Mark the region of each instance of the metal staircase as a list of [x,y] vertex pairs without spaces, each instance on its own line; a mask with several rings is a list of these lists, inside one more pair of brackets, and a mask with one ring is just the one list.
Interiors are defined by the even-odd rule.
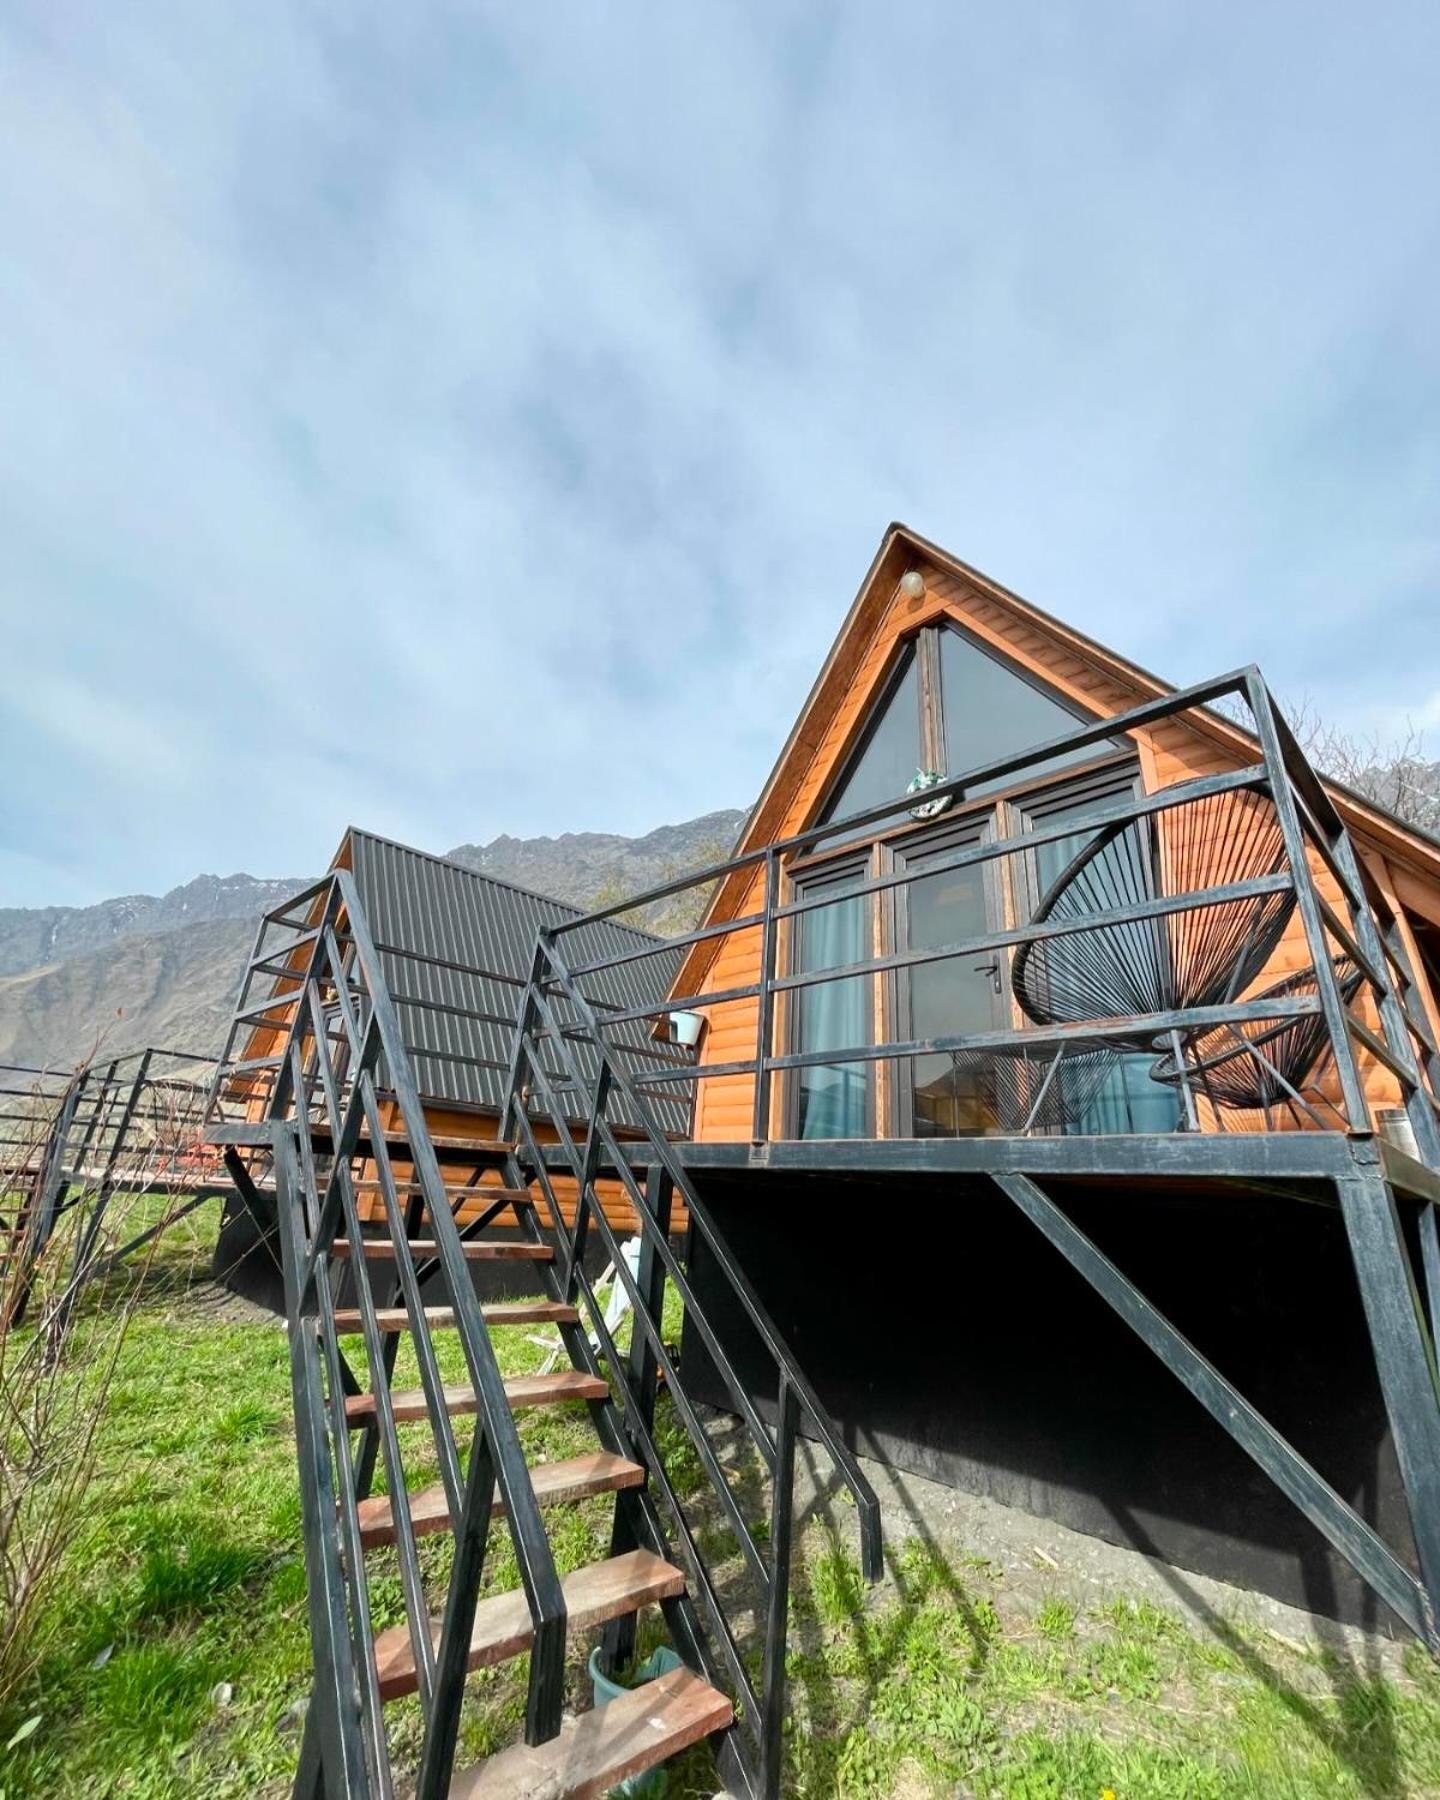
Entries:
[[[824,1445],[857,1506],[866,1575],[880,1574],[879,1505],[727,1251],[628,1074],[603,1055],[595,1071],[578,1067],[556,1007],[584,1016],[589,1003],[542,939],[536,969],[553,965],[563,1002],[532,981],[514,1040],[506,1112],[497,1139],[437,1136],[430,1131],[397,1014],[351,875],[340,869],[306,897],[306,923],[282,954],[267,953],[273,1000],[246,1012],[284,1031],[245,1122],[215,1129],[244,1198],[261,1164],[272,1178],[285,1285],[315,1680],[295,1792],[388,1797],[404,1779],[419,1796],[596,1795],[703,1738],[713,1738],[721,1776],[734,1794],[779,1795],[794,1472],[800,1423]],[[661,1327],[667,1281],[721,1371],[770,1486],[770,1519],[755,1526],[737,1503]],[[669,1232],[678,1196],[771,1354],[777,1374],[773,1425],[740,1383],[694,1297]],[[567,1658],[579,1634],[602,1628],[604,1665],[621,1669],[633,1656],[637,1612],[656,1602],[682,1666],[601,1709],[566,1718]],[[528,1653],[523,1741],[471,1768],[453,1769],[467,1674]],[[655,1429],[661,1381],[750,1577],[747,1597],[722,1596]],[[597,1494],[614,1497],[610,1555],[562,1574],[546,1513]],[[595,1448],[561,1461],[530,1464],[516,1414],[569,1400],[588,1406]],[[555,1372],[505,1379],[490,1329],[516,1323],[556,1327],[565,1361]],[[591,1232],[606,1242],[634,1313],[629,1350],[617,1347],[584,1266]],[[644,1251],[633,1275],[600,1200],[601,1159],[638,1217]],[[414,1694],[424,1722],[417,1768],[397,1770],[386,1707]],[[533,1296],[481,1306],[471,1271],[502,1261],[533,1276]],[[515,1591],[481,1595],[493,1527],[509,1536],[520,1579]],[[377,1631],[370,1602],[373,1576],[398,1572],[405,1622]],[[580,1144],[558,1085],[587,1096],[590,1125]],[[574,1193],[541,1153],[542,1121],[557,1139]],[[418,1386],[395,1385],[402,1340],[413,1350]]]

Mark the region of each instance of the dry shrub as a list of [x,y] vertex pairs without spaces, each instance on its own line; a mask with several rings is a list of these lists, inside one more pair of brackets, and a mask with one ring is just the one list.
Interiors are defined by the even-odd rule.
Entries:
[[[86,1496],[97,1467],[112,1380],[126,1335],[166,1231],[186,1199],[157,1200],[150,1191],[194,1156],[194,1132],[153,1116],[135,1134],[135,1143],[109,1168],[110,1186],[102,1221],[90,1236],[83,1268],[77,1268],[77,1249],[95,1215],[101,1172],[81,1170],[53,1236],[33,1260],[21,1252],[38,1168],[43,1165],[54,1108],[35,1103],[33,1120],[0,1162],[0,1211],[5,1215],[7,1260],[0,1278],[0,1716],[19,1699],[33,1672],[41,1621],[53,1601],[69,1552],[86,1525]],[[155,1227],[155,1235],[129,1257],[115,1255],[130,1239]],[[24,1322],[13,1321],[21,1284],[30,1288]]]

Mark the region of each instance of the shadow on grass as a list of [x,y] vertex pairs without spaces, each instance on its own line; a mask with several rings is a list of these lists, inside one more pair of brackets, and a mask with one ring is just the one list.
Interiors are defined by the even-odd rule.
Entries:
[[[1142,1521],[1122,1505],[1110,1501],[1112,1512],[1133,1547],[1151,1558],[1154,1570],[1181,1602],[1245,1668],[1246,1672],[1327,1750],[1352,1772],[1364,1793],[1385,1800],[1410,1793],[1403,1771],[1396,1725],[1394,1688],[1383,1672],[1373,1632],[1378,1622],[1378,1608],[1367,1617],[1362,1641],[1364,1664],[1357,1663],[1348,1635],[1338,1628],[1327,1636],[1322,1662],[1333,1684],[1339,1717],[1333,1720],[1315,1700],[1292,1685],[1229,1620],[1212,1607],[1181,1570],[1163,1560]],[[1333,1605],[1334,1595],[1316,1590],[1327,1578],[1319,1573],[1311,1578],[1310,1605],[1323,1616]]]
[[[999,1624],[988,1602],[978,1604],[918,1506],[900,1483],[895,1490],[908,1519],[909,1530],[901,1547],[885,1546],[885,1564],[897,1601],[878,1616],[870,1611],[854,1545],[854,1514],[841,1478],[811,1444],[803,1441],[798,1452],[813,1493],[797,1517],[793,1577],[792,1677],[804,1692],[811,1738],[837,1745],[876,1716],[885,1689],[904,1671],[915,1648],[914,1629],[924,1609],[938,1598],[951,1604],[969,1645],[964,1674],[971,1679],[982,1674],[988,1663]],[[850,1633],[855,1655],[838,1659],[853,1668],[853,1683],[842,1690],[826,1640],[826,1626]],[[825,1546],[818,1556],[810,1551],[816,1531]]]

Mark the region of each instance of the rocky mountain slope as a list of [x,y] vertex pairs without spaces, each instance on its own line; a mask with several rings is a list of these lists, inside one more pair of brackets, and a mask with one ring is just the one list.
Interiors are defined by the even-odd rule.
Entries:
[[108,945],[31,971],[0,977],[0,1061],[37,1066],[62,1066],[150,1044],[202,1052],[217,1051],[223,1043],[241,971],[254,937],[256,916],[239,919],[215,919],[152,934],[131,933]]
[[[314,877],[270,881],[239,874],[227,877],[201,876],[163,896],[130,896],[83,908],[0,909],[0,1061],[65,1067],[98,1052],[118,1052],[152,1043],[204,1052],[219,1051],[259,915]],[[448,854],[488,874],[582,905],[617,899],[728,854],[745,814],[726,810],[634,838],[598,832],[523,839],[503,835],[486,844],[463,844]]]
[[0,976],[29,971],[106,949],[127,938],[173,932],[201,923],[244,918],[254,919],[305,883],[297,879],[259,880],[243,874],[223,878],[204,874],[160,897],[145,895],[119,897],[88,907],[0,908]]
[[503,835],[484,845],[462,844],[449,853],[453,858],[485,873],[581,906],[601,904],[661,884],[675,875],[728,857],[747,815],[743,811],[720,810],[677,825],[664,826],[637,839],[602,833],[567,833],[557,837],[516,838]]

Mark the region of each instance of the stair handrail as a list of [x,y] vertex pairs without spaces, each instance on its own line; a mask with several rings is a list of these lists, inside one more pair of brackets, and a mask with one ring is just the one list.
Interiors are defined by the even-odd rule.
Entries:
[[[396,1010],[352,874],[338,869],[329,878],[299,986],[297,1004],[267,1109],[272,1125],[288,1129],[297,1149],[278,1164],[277,1206],[293,1186],[296,1201],[281,1237],[287,1260],[287,1304],[294,1354],[302,1319],[313,1315],[332,1371],[329,1433],[346,1437],[341,1472],[349,1470],[348,1433],[343,1407],[335,1413],[335,1376],[344,1374],[328,1283],[328,1254],[344,1217],[356,1218],[350,1161],[365,1136],[387,1186],[387,1212],[398,1267],[406,1256],[403,1221],[396,1207],[374,1077],[381,1062],[407,1145],[407,1159],[424,1204],[479,1413],[468,1480],[453,1518],[456,1560],[430,1684],[420,1791],[442,1792],[453,1756],[479,1570],[473,1546],[483,1549],[497,1487],[534,1629],[526,1735],[532,1744],[556,1735],[562,1716],[567,1607],[498,1363],[475,1294]],[[356,1492],[346,1479],[335,1497],[346,1553],[342,1560],[332,1520],[311,1500],[306,1549],[331,1576],[342,1568],[360,1605],[364,1604]],[[327,1423],[312,1367],[295,1375],[301,1444],[324,1446]],[[311,1112],[317,1103],[330,1124],[330,1174],[317,1180],[311,1146]],[[338,1062],[332,1051],[321,984],[328,980],[345,1047]],[[333,1625],[311,1615],[318,1662],[331,1664]],[[373,1375],[379,1335],[366,1289],[361,1309]],[[406,1289],[413,1330],[429,1349],[429,1323]],[[420,1668],[430,1653],[428,1616],[408,1623],[425,1634]],[[366,1628],[361,1646],[373,1684],[373,1638]],[[457,1451],[441,1396],[439,1415],[453,1456]],[[348,955],[339,949],[338,929],[343,916]],[[377,1400],[377,1413],[388,1409],[388,1393]]]
[[[658,1129],[635,1082],[600,1036],[596,1016],[546,931],[541,929],[512,1045],[511,1080],[501,1130],[521,1134],[552,1218],[554,1233],[566,1247],[565,1294],[570,1301],[583,1295],[637,1453],[651,1469],[674,1520],[737,1693],[745,1703],[739,1716],[758,1753],[755,1791],[765,1800],[780,1794],[795,1465],[802,1415],[856,1504],[863,1576],[873,1583],[883,1571],[879,1501],[737,1262],[664,1133]],[[645,1404],[636,1391],[582,1265],[590,1218],[596,1221],[651,1361],[663,1374],[682,1423],[764,1598],[764,1658],[758,1694],[656,1444]],[[661,1322],[630,1270],[595,1187],[602,1168],[613,1168],[641,1223],[642,1241],[673,1282],[772,1480],[768,1566],[734,1497],[663,1338]],[[643,1132],[649,1170],[682,1199],[698,1233],[777,1369],[775,1435],[771,1439],[668,1242],[669,1201],[656,1214],[606,1116],[612,1092],[624,1102],[624,1128]],[[570,1045],[578,1037],[588,1038],[597,1066],[583,1151],[571,1137],[531,1025],[537,1020],[564,1066],[570,1085],[585,1090]],[[578,1188],[575,1215],[568,1233],[528,1116],[527,1072],[539,1088]],[[551,1003],[550,987],[576,1010],[581,1030],[561,1024]]]
[[[632,1077],[609,1052],[601,1036],[597,1017],[546,929],[541,931],[538,939],[557,980],[610,1069],[612,1082],[624,1097],[628,1109],[626,1123],[641,1128],[649,1148],[685,1200],[749,1320],[790,1387],[817,1440],[822,1444],[856,1503],[861,1523],[862,1563],[868,1580],[878,1580],[883,1570],[879,1500],[852,1453],[844,1445],[794,1355],[726,1243],[708,1207],[701,1200],[670,1140],[656,1127]],[[618,1169],[628,1162],[603,1119],[597,1124]]]

